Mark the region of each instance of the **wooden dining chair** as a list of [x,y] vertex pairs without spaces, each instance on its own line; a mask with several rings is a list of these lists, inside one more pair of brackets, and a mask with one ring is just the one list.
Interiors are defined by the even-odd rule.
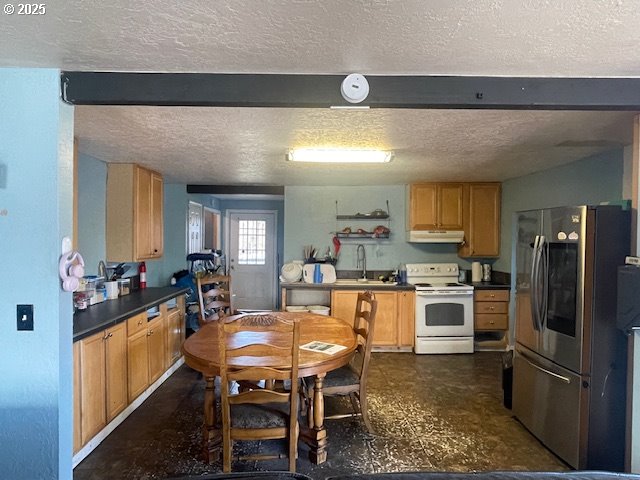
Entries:
[[226,275],[210,274],[197,279],[197,286],[199,302],[198,324],[202,326],[209,322],[223,317],[232,314],[231,293],[231,285],[230,276]]
[[[323,396],[349,396],[352,403],[353,413],[325,416],[324,419],[332,419],[361,416],[368,431],[374,433],[368,415],[368,406],[366,394],[367,377],[371,352],[377,307],[377,301],[372,291],[358,294],[356,305],[354,323],[354,330],[358,338],[358,344],[355,355],[350,363],[336,370],[330,371],[326,374],[323,383]],[[313,401],[314,383],[313,378],[305,378],[303,387],[309,422],[311,422]]]
[[[288,321],[269,314],[246,315],[230,321],[223,318],[219,322],[219,339],[221,386],[222,434],[223,442],[223,472],[230,472],[234,440],[288,439],[289,470],[295,473],[299,430],[298,419],[298,371],[300,326],[299,321]],[[230,382],[255,382],[265,378],[291,381],[291,390],[284,391],[256,388],[232,394],[230,390]],[[281,458],[281,455],[256,455],[238,457],[242,460],[259,460]],[[238,357],[243,357],[242,361],[251,366],[237,367]]]

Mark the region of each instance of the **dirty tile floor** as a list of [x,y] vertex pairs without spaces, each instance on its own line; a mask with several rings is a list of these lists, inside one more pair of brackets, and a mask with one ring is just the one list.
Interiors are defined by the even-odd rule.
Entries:
[[[327,424],[329,435],[328,462],[313,466],[308,459],[308,448],[300,443],[297,470],[318,480],[336,474],[405,471],[461,471],[514,470],[561,471],[569,468],[531,436],[503,405],[501,354],[496,352],[481,352],[471,355],[417,355],[406,353],[373,353],[369,382],[370,417],[376,434],[368,434],[358,419],[329,420]],[[183,365],[74,470],[74,480],[113,478],[132,479],[153,479],[220,472],[220,464],[207,465],[201,457],[201,432],[204,383],[199,373]],[[257,462],[234,462],[233,470],[287,470],[287,459]],[[328,412],[348,409],[348,401],[329,397],[326,407]],[[258,444],[243,448],[274,448],[274,445]]]

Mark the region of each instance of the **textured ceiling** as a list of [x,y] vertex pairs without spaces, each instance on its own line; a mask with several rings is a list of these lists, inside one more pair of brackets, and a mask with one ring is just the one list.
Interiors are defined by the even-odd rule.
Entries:
[[[82,107],[76,107],[76,130],[80,151],[110,162],[137,162],[162,172],[170,182],[208,184],[333,185],[400,184],[420,180],[502,180],[576,160],[597,152],[631,143],[632,114],[627,112],[574,112],[378,109],[367,111],[341,111],[321,109],[129,107]],[[284,160],[288,147],[341,146],[393,149],[396,155],[390,164],[361,166],[296,164]]]
[[[162,0],[147,2],[71,0],[46,4],[45,15],[0,14],[0,66],[51,67],[68,70],[244,73],[384,74],[411,75],[432,74],[514,76],[640,76],[640,10],[637,0],[303,0],[218,0],[214,2]],[[606,148],[577,146],[589,140],[610,145],[631,143],[631,114],[617,113],[374,110],[370,112],[338,112],[326,110],[142,108],[82,107],[76,109],[80,150],[107,161],[134,161],[158,169],[171,181],[228,184],[348,184],[403,183],[419,179],[506,179],[580,158]],[[283,156],[289,146],[348,145],[392,148],[397,154],[393,164],[376,167],[325,167],[286,164]],[[564,142],[575,146],[556,147]]]

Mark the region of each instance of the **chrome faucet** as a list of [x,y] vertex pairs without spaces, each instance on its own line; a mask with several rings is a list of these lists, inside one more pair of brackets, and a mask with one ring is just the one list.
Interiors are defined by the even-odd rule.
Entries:
[[358,243],[357,248],[357,263],[356,268],[362,268],[362,279],[366,279],[367,278],[366,273],[366,254],[364,245]]

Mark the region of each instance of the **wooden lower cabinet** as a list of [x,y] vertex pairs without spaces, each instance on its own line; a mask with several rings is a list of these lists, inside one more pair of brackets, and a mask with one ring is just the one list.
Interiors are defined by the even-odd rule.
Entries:
[[106,351],[106,393],[107,423],[114,418],[128,405],[127,384],[127,342],[126,327],[125,323],[121,323],[116,326],[109,329],[107,337],[105,341]]
[[146,312],[135,315],[116,325],[74,343],[73,348],[74,367],[73,372],[74,398],[74,454],[78,451],[141,394],[181,357],[180,349],[184,340],[184,297],[178,297],[177,306],[168,311],[166,304],[161,305],[160,315],[148,322]]
[[106,373],[105,369],[106,355],[104,342],[106,331],[102,331],[80,341],[80,356],[81,372],[80,376],[81,388],[81,436],[83,445],[99,432],[106,424]]
[[474,291],[474,329],[476,333],[474,345],[476,350],[503,350],[506,348],[508,341],[507,335],[509,327],[509,303],[510,291],[507,289],[483,289]]
[[82,448],[81,421],[81,417],[80,413],[81,405],[81,393],[80,388],[81,384],[80,367],[80,342],[75,342],[73,345],[73,406],[74,410],[73,417],[74,426],[73,431],[73,450],[74,454]]
[[165,358],[167,368],[178,360],[181,356],[181,346],[185,339],[185,320],[184,297],[181,297],[177,304],[176,308],[171,309],[167,313],[167,320],[166,324],[167,332],[166,338],[167,342],[167,346]]
[[127,343],[128,359],[128,399],[130,403],[142,393],[148,387],[149,357],[148,352],[147,331],[146,328],[136,332],[128,337]]
[[79,377],[80,433],[81,444],[84,444],[94,436],[111,420],[127,406],[127,367],[126,330],[124,324],[120,324],[100,332],[78,342],[79,374],[73,373]]
[[415,339],[415,291],[403,291],[398,293],[398,313],[400,321],[399,322],[399,343],[401,347],[413,347]]
[[[413,292],[397,291],[385,291],[375,290],[374,294],[378,304],[373,337],[373,346],[378,347],[400,347],[404,346],[411,347],[413,343],[413,331],[412,327],[414,315],[414,304],[415,298]],[[357,295],[362,291],[333,289],[332,293],[331,308],[331,315],[340,318],[353,324]]]
[[165,364],[166,342],[165,338],[166,334],[165,320],[165,316],[161,314],[157,317],[148,323],[147,344],[148,342],[148,383],[149,385],[156,381],[165,371]]

